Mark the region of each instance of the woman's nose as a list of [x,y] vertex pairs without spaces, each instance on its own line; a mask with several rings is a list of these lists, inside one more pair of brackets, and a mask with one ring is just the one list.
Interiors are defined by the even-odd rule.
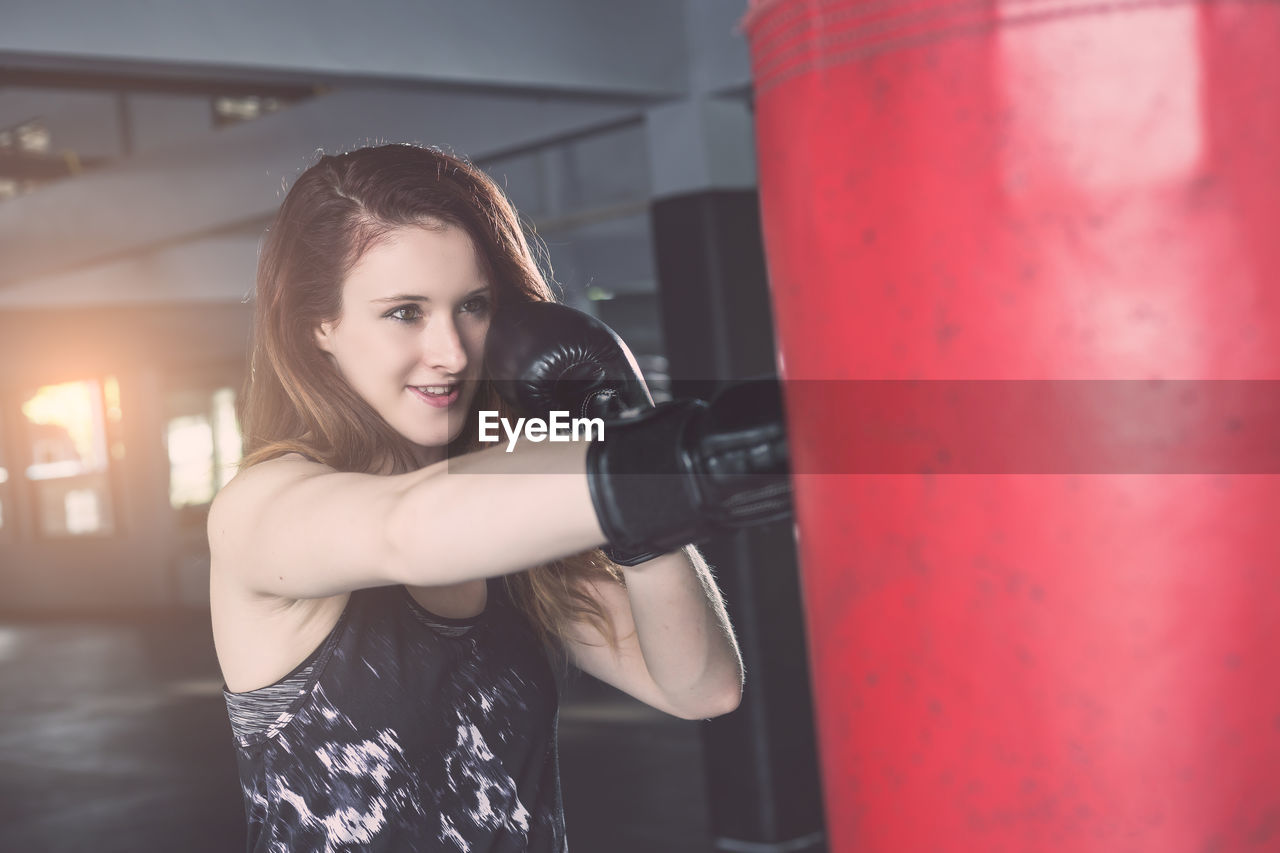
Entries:
[[424,362],[432,368],[452,374],[459,374],[466,368],[468,361],[466,351],[457,325],[451,316],[433,316],[424,330],[423,350]]

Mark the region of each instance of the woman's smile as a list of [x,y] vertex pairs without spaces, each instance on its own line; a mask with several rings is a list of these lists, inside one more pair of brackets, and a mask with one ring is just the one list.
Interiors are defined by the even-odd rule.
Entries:
[[428,405],[438,408],[447,408],[456,403],[460,396],[461,386],[458,382],[452,385],[432,386],[409,386],[411,391],[421,398]]

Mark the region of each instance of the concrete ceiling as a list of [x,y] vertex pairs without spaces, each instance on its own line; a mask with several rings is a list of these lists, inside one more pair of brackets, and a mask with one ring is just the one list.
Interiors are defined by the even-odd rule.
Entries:
[[127,253],[262,221],[279,206],[284,186],[309,163],[318,148],[331,152],[372,141],[415,141],[441,145],[480,159],[542,144],[637,117],[635,108],[603,103],[498,95],[434,94],[350,88],[309,100],[287,110],[200,136],[185,143],[121,160],[118,164],[45,187],[0,205],[0,286],[47,273],[60,272]]
[[684,0],[646,0],[632,3],[571,0],[363,0],[357,3],[328,0],[219,0],[215,2],[165,2],[142,0],[5,0],[0,38],[0,66],[30,73],[45,71],[174,79],[341,85],[352,83],[482,86],[523,91],[646,97],[676,97],[687,88],[689,60],[685,39]]
[[[649,117],[710,100],[746,102],[750,85],[745,43],[735,28],[746,0],[651,0],[629,4],[588,0],[374,0],[358,4],[313,0],[162,2],[156,0],[0,0],[0,129],[37,118],[49,129],[53,157],[94,165],[0,203],[0,307],[95,301],[239,299],[256,256],[257,238],[288,184],[320,148],[331,152],[373,141],[415,141],[449,147],[485,166],[509,164],[516,173],[539,176],[538,197],[516,202],[555,228],[614,217],[629,230],[631,245],[648,238],[637,212],[653,194],[652,168],[635,166],[635,158],[655,156],[642,142]],[[212,95],[259,94],[280,99],[284,107],[254,120],[219,127],[212,117]],[[592,201],[582,184],[609,186],[609,199]],[[676,139],[657,146],[663,156],[680,156]],[[593,257],[591,248],[577,247],[575,257]]]

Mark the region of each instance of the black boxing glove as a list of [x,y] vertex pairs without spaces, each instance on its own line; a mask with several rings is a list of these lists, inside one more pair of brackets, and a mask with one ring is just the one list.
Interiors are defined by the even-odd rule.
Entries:
[[[633,355],[619,336],[602,321],[568,306],[551,302],[522,302],[502,307],[493,317],[486,338],[485,366],[501,397],[524,415],[547,417],[553,411],[567,411],[576,417],[611,419],[633,409],[651,409],[654,403]],[[606,547],[606,555],[621,565],[632,566],[663,553],[655,551],[633,551]]]
[[485,358],[487,369],[503,399],[526,415],[546,416],[553,411],[569,411],[574,417],[611,418],[635,407],[652,407],[653,401],[635,359],[621,338],[607,325],[588,314],[555,302],[525,302],[504,306],[494,314],[487,334]]
[[710,403],[694,400],[676,400],[605,423],[605,440],[592,443],[587,455],[589,490],[601,527],[612,545],[624,551],[659,553],[735,529],[792,517],[789,458],[780,388],[776,378],[746,380],[720,391]]

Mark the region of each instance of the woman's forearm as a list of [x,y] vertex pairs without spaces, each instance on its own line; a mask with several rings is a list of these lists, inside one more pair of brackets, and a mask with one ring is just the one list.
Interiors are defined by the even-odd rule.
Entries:
[[716,716],[734,710],[741,700],[744,673],[741,656],[720,592],[704,559],[693,545],[624,570],[627,588],[639,642],[649,672],[671,702],[686,711],[690,717]]

